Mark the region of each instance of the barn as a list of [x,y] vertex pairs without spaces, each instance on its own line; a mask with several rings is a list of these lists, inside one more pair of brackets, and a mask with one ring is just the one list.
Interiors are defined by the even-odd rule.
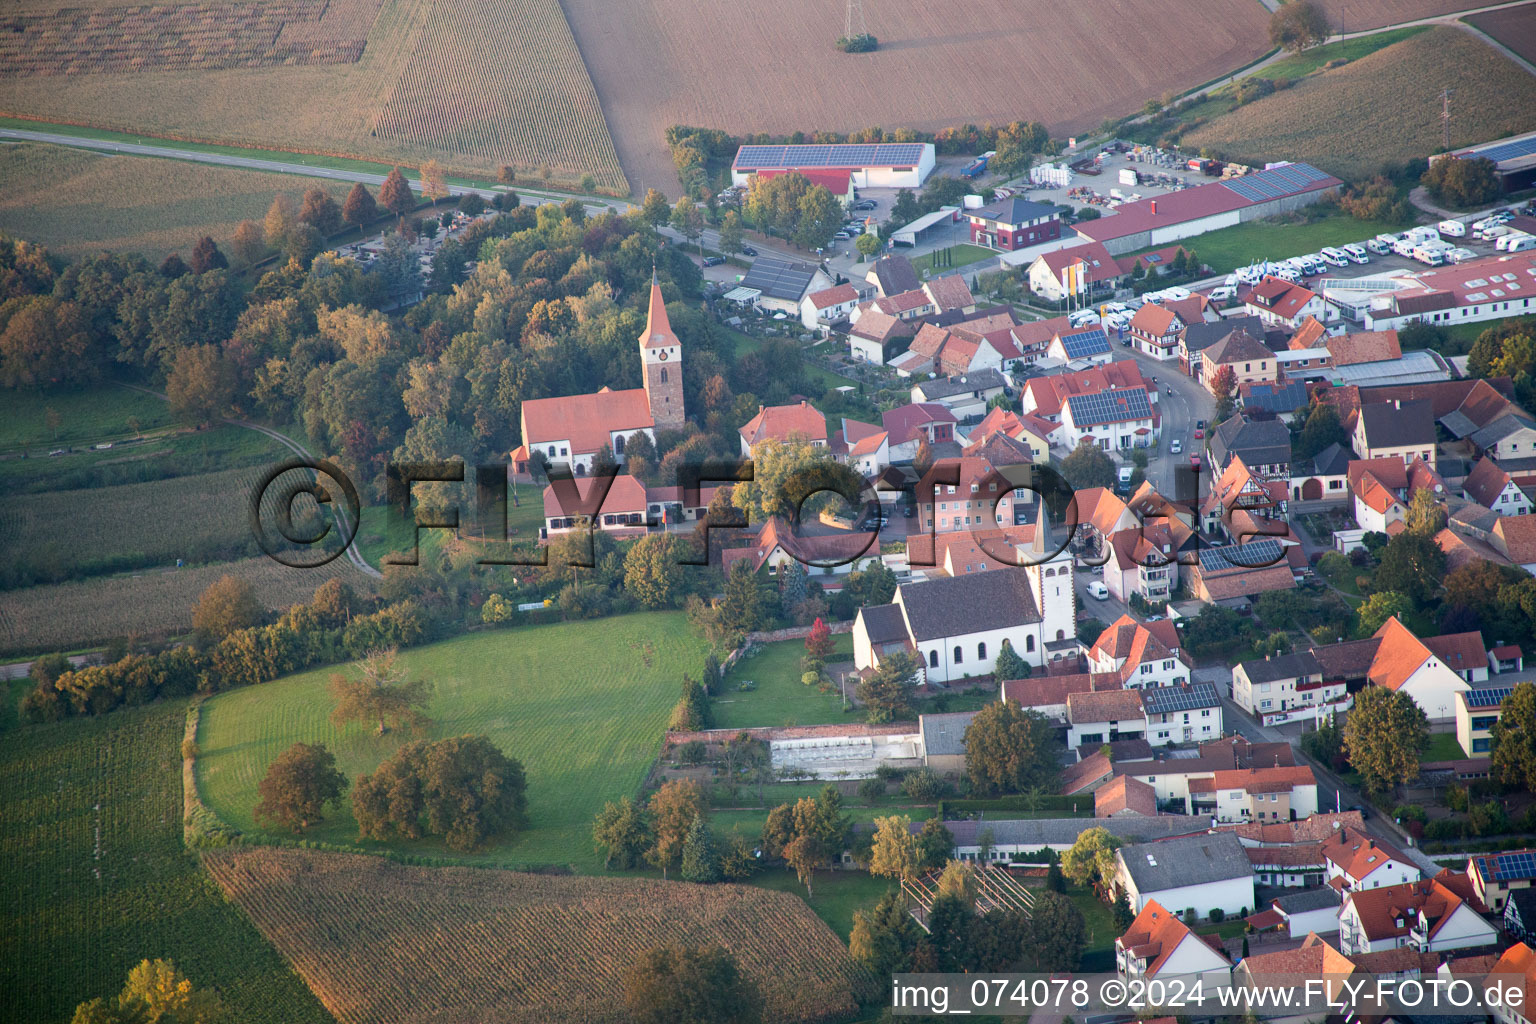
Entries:
[[[1484,158],[1494,162],[1496,174],[1505,193],[1515,192],[1536,184],[1536,131],[1522,135],[1505,138],[1454,152],[1451,156],[1458,159],[1473,159]],[[1445,156],[1441,155],[1429,157],[1431,163]]]
[[792,171],[824,173],[835,171],[848,173],[852,187],[919,188],[934,169],[936,160],[935,146],[930,143],[748,145],[740,147],[732,166],[732,180],[735,185],[749,185],[751,176],[761,171]]

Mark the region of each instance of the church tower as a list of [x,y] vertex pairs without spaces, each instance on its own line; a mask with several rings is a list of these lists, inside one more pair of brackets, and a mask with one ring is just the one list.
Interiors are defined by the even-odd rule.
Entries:
[[685,419],[682,377],[682,357],[680,341],[672,331],[666,311],[662,293],[653,270],[646,330],[639,340],[642,356],[643,384],[655,428],[680,427]]
[[[1033,536],[1029,542],[1020,544],[1019,549],[1029,577],[1036,606],[1042,617],[1040,627],[1042,645],[1076,637],[1074,563],[1069,544],[1053,555],[1053,544],[1047,507],[1043,498],[1039,503]],[[1040,664],[1045,665],[1048,659],[1042,649]]]

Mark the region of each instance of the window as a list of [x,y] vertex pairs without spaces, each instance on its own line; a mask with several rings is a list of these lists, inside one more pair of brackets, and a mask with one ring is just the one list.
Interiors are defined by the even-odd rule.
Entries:
[[625,445],[627,438],[623,435],[619,435],[615,437],[614,446],[614,451],[616,455],[622,455],[625,449]]
[[1064,630],[1057,629],[1056,634],[1056,640],[1060,641],[1061,640],[1065,639],[1065,635]]
[[936,651],[929,651],[929,668],[938,668],[938,655]]
[[1491,738],[1474,738],[1472,744],[1473,753],[1488,752],[1491,748]]
[[962,648],[958,645],[956,645],[953,650],[953,662],[958,665],[963,663],[963,655]]
[[984,661],[987,657],[987,645],[983,642],[978,644],[977,654],[978,660]]
[[548,457],[554,457],[556,454],[556,449],[554,445],[549,445],[547,451]]
[[1033,635],[1026,636],[1025,646],[1026,652],[1033,652],[1035,649],[1035,639]]
[[1148,664],[1144,664],[1140,666],[1140,670],[1141,674],[1146,675],[1151,673],[1153,665]]

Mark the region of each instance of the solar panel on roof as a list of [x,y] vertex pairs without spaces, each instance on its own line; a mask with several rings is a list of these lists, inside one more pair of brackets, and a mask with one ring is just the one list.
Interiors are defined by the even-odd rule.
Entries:
[[1213,684],[1196,682],[1187,687],[1161,687],[1142,690],[1142,699],[1145,710],[1152,714],[1165,714],[1216,706],[1221,701]]
[[1068,359],[1082,358],[1111,351],[1109,342],[1102,329],[1090,329],[1061,337]]
[[1151,415],[1149,403],[1145,389],[1116,389],[1090,394],[1070,396],[1068,402],[1074,421],[1077,425],[1117,422],[1139,419],[1150,419]]
[[860,144],[750,145],[740,147],[734,165],[738,170],[805,167],[846,167],[900,165],[915,165],[922,159],[925,144]]
[[1536,854],[1531,851],[1513,852],[1489,855],[1486,859],[1490,864],[1494,881],[1511,881],[1536,877]]
[[817,268],[809,264],[790,261],[772,257],[760,257],[753,263],[740,283],[741,287],[759,289],[764,295],[778,299],[796,301],[801,298],[816,272]]
[[1246,543],[1198,550],[1202,572],[1220,572],[1235,569],[1258,569],[1277,564],[1283,560],[1283,551],[1278,541],[1270,538],[1252,540]]
[[1251,202],[1260,202],[1298,193],[1329,176],[1309,164],[1299,163],[1269,169],[1241,177],[1219,182],[1240,197]]
[[1493,687],[1470,690],[1465,693],[1465,699],[1469,708],[1489,708],[1499,706],[1505,698],[1512,693],[1513,687],[1504,686],[1502,687]]
[[1499,162],[1536,153],[1536,135],[1532,137],[1499,144],[1487,149],[1479,150],[1475,149],[1471,151],[1475,156]]

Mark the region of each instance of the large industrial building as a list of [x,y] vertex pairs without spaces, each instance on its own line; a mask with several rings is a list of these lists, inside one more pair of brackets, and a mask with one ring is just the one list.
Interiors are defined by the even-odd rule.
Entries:
[[[1536,131],[1526,134],[1507,138],[1456,151],[1450,155],[1463,159],[1485,158],[1495,162],[1495,170],[1505,193],[1518,191],[1536,185]],[[1431,162],[1442,157],[1430,157]]]
[[935,146],[930,143],[748,145],[740,147],[732,167],[733,185],[748,185],[752,175],[760,171],[848,172],[852,187],[884,187],[919,188],[934,169],[936,160]]
[[1416,321],[1438,324],[1474,323],[1536,312],[1536,254],[1528,253],[1494,255],[1454,265],[1414,272],[1355,279],[1347,290],[1338,284],[1325,291],[1329,301],[1346,318],[1359,320],[1367,331],[1399,329]]
[[1079,237],[1100,243],[1114,256],[1167,245],[1211,231],[1269,217],[1309,205],[1327,194],[1337,192],[1343,182],[1308,164],[1292,163],[1275,166],[1246,176],[1200,185],[1153,198],[1126,203],[1099,218],[1073,225]]

